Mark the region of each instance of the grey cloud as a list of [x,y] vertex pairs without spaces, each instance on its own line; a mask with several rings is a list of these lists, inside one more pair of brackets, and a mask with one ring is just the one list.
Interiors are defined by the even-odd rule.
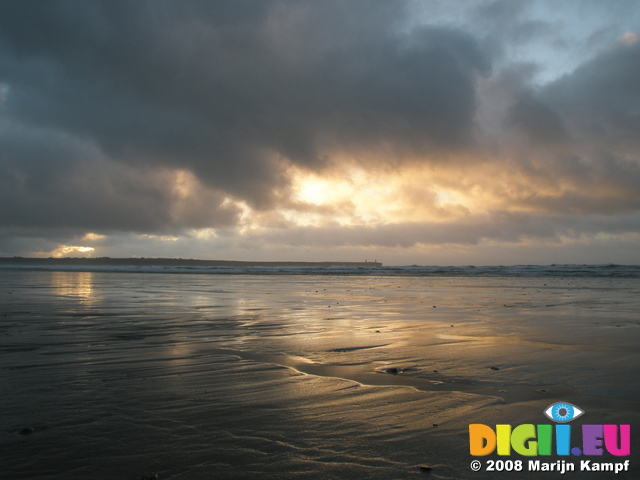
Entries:
[[495,58],[508,57],[509,50],[523,48],[535,41],[560,42],[562,37],[561,33],[562,29],[550,21],[531,18],[531,11],[534,7],[533,2],[520,1],[516,2],[505,0],[497,0],[488,2],[478,2],[475,8],[471,10],[471,15],[468,23],[470,28],[475,30],[483,37],[483,42],[493,54]]
[[257,208],[270,208],[288,184],[281,159],[313,169],[324,167],[329,149],[375,149],[375,145],[392,144],[398,151],[459,148],[471,143],[475,100],[474,77],[489,68],[473,38],[457,30],[424,26],[402,34],[396,25],[404,18],[404,2],[254,2],[146,1],[128,2],[113,1],[32,3],[4,2],[0,7],[0,80],[8,83],[12,91],[4,113],[21,124],[58,129],[94,141],[103,152],[119,162],[188,168],[213,188],[245,200]]
[[521,94],[512,107],[507,115],[505,128],[515,127],[524,133],[534,142],[543,142],[547,144],[565,143],[568,139],[568,134],[561,118],[554,110],[533,96],[525,94]]
[[476,18],[496,25],[500,25],[504,27],[513,24],[514,20],[519,21],[530,4],[526,2],[514,2],[507,0],[496,0],[488,2],[482,2],[475,8]]
[[472,246],[491,241],[526,244],[536,242],[561,243],[562,237],[578,239],[584,236],[593,236],[600,233],[621,234],[638,232],[640,228],[640,215],[633,213],[615,216],[605,215],[582,216],[564,215],[551,216],[504,212],[493,212],[488,214],[468,217],[462,221],[453,223],[414,223],[347,226],[301,227],[285,230],[275,229],[257,238],[250,236],[243,240],[248,245],[262,244],[268,246],[300,246],[329,248],[360,247],[410,248],[419,245],[465,245]]
[[600,147],[614,149],[640,146],[640,138],[637,134],[640,129],[640,84],[637,80],[640,76],[640,42],[633,45],[618,44],[597,56],[591,61],[583,65],[571,74],[559,80],[545,89],[544,95],[547,100],[553,103],[562,114],[569,118],[578,132],[584,139],[593,143],[597,141]]
[[195,192],[185,197],[176,192],[173,178],[166,171],[115,164],[101,154],[92,144],[59,132],[46,129],[34,129],[6,127],[0,130],[0,144],[3,148],[0,166],[3,174],[0,178],[0,225],[8,227],[86,229],[95,231],[126,230],[142,232],[178,228],[213,226],[226,226],[235,224],[239,211],[224,205],[224,196],[210,191]]

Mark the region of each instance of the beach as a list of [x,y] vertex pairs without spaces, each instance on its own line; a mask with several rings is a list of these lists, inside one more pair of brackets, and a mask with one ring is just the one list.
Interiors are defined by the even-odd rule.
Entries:
[[[15,479],[344,479],[640,478],[637,429],[640,424],[640,349],[640,278],[557,275],[503,276],[434,275],[430,276],[383,275],[371,269],[360,275],[309,274],[299,275],[169,273],[0,269],[0,383],[4,397],[0,406],[2,463],[0,478]],[[621,459],[605,454],[601,461],[631,460],[629,470],[617,473],[515,471],[505,472],[472,471],[469,464],[478,457],[484,463],[500,456],[472,457],[469,451],[469,424],[553,424],[542,412],[554,402],[570,402],[586,412],[576,423],[631,425],[631,456]],[[563,458],[577,464],[586,457]]]

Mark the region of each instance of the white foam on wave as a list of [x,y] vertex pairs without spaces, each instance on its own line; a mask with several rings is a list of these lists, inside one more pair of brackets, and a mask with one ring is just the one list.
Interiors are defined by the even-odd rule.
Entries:
[[0,269],[55,271],[79,271],[133,273],[156,273],[234,275],[324,275],[347,276],[406,276],[429,277],[473,277],[477,276],[494,277],[595,277],[640,278],[640,265],[618,265],[614,264],[592,265],[564,264],[541,265],[481,266],[428,266],[412,265],[404,266],[318,265],[295,266],[291,265],[255,265],[223,266],[130,264],[105,265],[79,264],[75,265],[1,263]]

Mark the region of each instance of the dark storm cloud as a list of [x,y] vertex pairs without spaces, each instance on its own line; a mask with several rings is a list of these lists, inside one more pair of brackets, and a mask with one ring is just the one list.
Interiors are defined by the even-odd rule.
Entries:
[[93,146],[63,133],[44,129],[6,126],[0,129],[0,144],[2,148],[0,186],[0,225],[11,227],[65,229],[154,231],[169,228],[217,226],[232,225],[238,212],[233,208],[223,206],[224,197],[211,192],[203,192],[185,197],[176,191],[172,182],[173,176],[164,171],[140,167],[131,167],[110,162]]
[[515,127],[526,134],[532,141],[536,142],[551,143],[564,142],[568,140],[566,130],[563,122],[559,116],[554,110],[531,95],[521,94],[512,106],[506,118],[506,128]]
[[472,37],[448,28],[422,27],[405,34],[397,28],[403,17],[403,2],[371,2],[203,1],[113,1],[3,2],[0,6],[0,79],[11,89],[4,110],[9,120],[42,128],[54,128],[71,136],[92,140],[107,157],[126,164],[187,168],[211,187],[262,208],[272,207],[288,184],[282,160],[314,169],[323,167],[328,149],[372,148],[377,144],[395,145],[398,151],[422,152],[427,148],[457,148],[470,142],[475,104],[474,77],[488,67]]
[[571,74],[559,80],[547,88],[544,94],[548,101],[553,102],[558,110],[572,120],[579,135],[597,142],[597,147],[617,150],[631,147],[635,148],[640,146],[640,138],[637,134],[640,129],[640,73],[640,42],[630,45],[620,42],[597,56],[591,61],[583,65]]

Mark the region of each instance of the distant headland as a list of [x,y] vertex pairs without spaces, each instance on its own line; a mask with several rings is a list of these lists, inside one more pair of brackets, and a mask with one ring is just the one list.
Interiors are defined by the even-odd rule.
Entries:
[[100,257],[95,258],[79,257],[48,258],[26,257],[0,257],[0,265],[7,266],[13,265],[17,266],[30,267],[44,266],[49,267],[68,267],[72,266],[81,267],[115,266],[120,267],[128,266],[149,267],[154,266],[177,267],[317,267],[379,267],[383,264],[377,261],[351,262],[335,262],[331,261],[321,262],[268,261],[207,260],[174,258],[147,258],[143,257],[129,258],[122,258]]

